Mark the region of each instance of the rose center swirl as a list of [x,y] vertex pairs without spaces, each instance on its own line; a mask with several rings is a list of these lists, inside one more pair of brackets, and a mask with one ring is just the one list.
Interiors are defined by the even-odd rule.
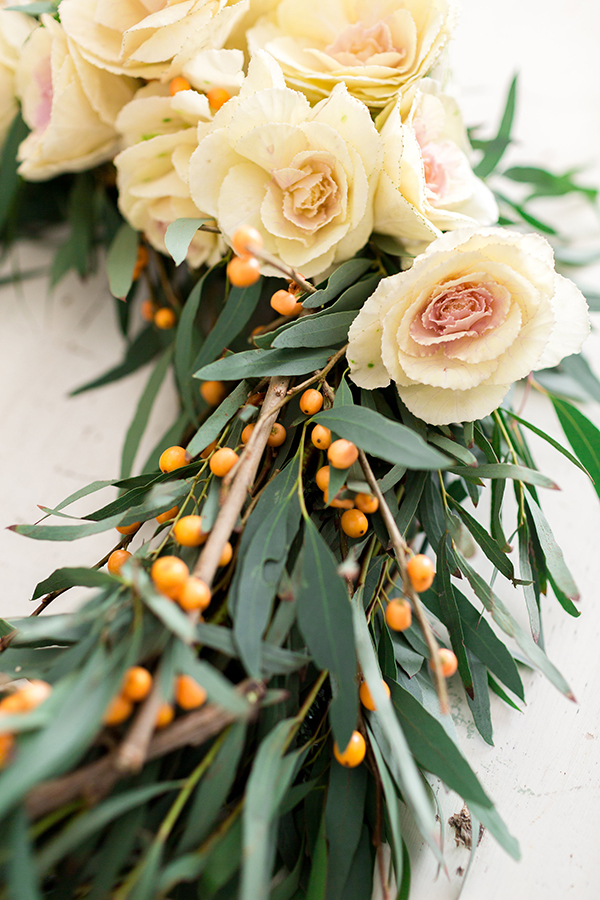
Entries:
[[282,192],[282,211],[285,218],[296,226],[308,232],[313,232],[329,222],[340,213],[342,206],[340,189],[334,177],[334,160],[328,161],[322,158],[308,160],[299,166],[293,166],[273,172],[273,179]]
[[326,53],[345,66],[359,66],[367,64],[382,64],[392,67],[397,67],[402,63],[406,55],[406,49],[395,46],[390,26],[382,20],[369,27],[360,21],[353,24],[349,24],[340,32],[335,41],[324,48]]
[[450,287],[439,285],[430,296],[421,313],[415,316],[410,329],[410,335],[417,343],[429,345],[453,341],[463,338],[476,338],[500,324],[506,316],[508,290],[495,282],[481,283],[464,282]]

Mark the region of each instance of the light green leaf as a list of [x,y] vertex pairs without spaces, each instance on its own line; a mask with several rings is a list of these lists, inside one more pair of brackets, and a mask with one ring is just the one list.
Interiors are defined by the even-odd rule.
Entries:
[[37,585],[31,599],[33,601],[48,593],[69,588],[74,586],[95,587],[114,587],[115,582],[111,575],[96,569],[91,569],[80,567],[68,567],[56,570],[52,575]]
[[248,396],[249,390],[248,382],[242,381],[222,402],[206,421],[200,427],[187,446],[187,451],[193,458],[200,453],[216,439],[227,424],[235,415],[244,403]]
[[173,222],[167,227],[165,235],[165,247],[172,257],[176,265],[180,265],[186,258],[190,245],[199,227],[206,222],[214,220],[206,218],[179,218]]
[[451,467],[449,471],[466,479],[475,481],[486,478],[495,479],[513,479],[526,483],[555,490],[559,489],[554,481],[536,470],[521,466],[508,463],[501,463],[497,464],[482,464],[475,469],[465,466]]
[[127,478],[131,473],[136,454],[151,414],[154,403],[171,365],[173,350],[171,346],[165,352],[153,369],[141,397],[136,411],[127,432],[123,446],[121,461],[121,478]]
[[109,288],[115,298],[124,299],[127,295],[133,283],[133,276],[137,258],[139,234],[125,221],[117,232],[108,251],[106,262],[106,270],[109,282]]
[[546,559],[546,565],[561,590],[572,600],[578,600],[580,596],[577,586],[567,566],[562,552],[555,539],[547,519],[539,506],[532,497],[526,495],[525,499],[528,510],[531,515],[538,538]]

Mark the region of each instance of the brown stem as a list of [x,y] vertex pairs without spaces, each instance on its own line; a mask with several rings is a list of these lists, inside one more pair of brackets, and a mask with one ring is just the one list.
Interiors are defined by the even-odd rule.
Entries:
[[442,672],[438,645],[428,620],[422,603],[418,595],[414,590],[409,579],[406,566],[410,554],[410,550],[400,532],[371,468],[364,451],[359,450],[359,460],[366,479],[373,493],[379,501],[379,509],[385,524],[393,546],[402,580],[404,593],[410,600],[417,620],[420,626],[430,654],[430,661],[433,667],[435,685],[442,714],[447,714],[449,710],[449,705],[446,681]]
[[251,249],[254,256],[281,272],[289,280],[294,282],[306,293],[313,294],[317,292],[317,289],[301,275],[298,271],[282,262],[279,258],[273,255],[261,248],[252,245]]
[[136,716],[123,741],[116,751],[114,762],[114,766],[119,772],[128,773],[134,773],[140,771],[146,760],[150,743],[161,703],[161,697],[158,680],[155,680],[152,690],[139,709]]
[[299,393],[316,382],[324,379],[329,372],[340,360],[346,351],[348,344],[343,347],[332,356],[324,368],[315,372],[311,377],[289,391],[278,403],[273,409],[273,412],[277,412]]

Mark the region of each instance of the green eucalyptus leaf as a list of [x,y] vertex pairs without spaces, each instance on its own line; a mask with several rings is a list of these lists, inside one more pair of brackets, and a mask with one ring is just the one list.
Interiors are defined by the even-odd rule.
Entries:
[[5,864],[5,884],[8,900],[43,900],[34,863],[31,840],[29,833],[28,824],[24,809],[20,807],[5,824],[6,853],[8,858]]
[[450,576],[451,571],[454,565],[449,537],[447,533],[442,536],[437,549],[437,570],[435,581],[442,614],[442,620],[448,629],[452,648],[458,660],[458,670],[468,696],[473,698],[473,679],[469,664],[460,614]]
[[494,172],[511,142],[511,132],[515,114],[518,77],[515,74],[510,86],[502,119],[496,137],[488,142],[472,142],[474,146],[484,148],[484,156],[474,170],[476,175],[481,178],[485,178]]
[[248,715],[249,707],[248,701],[236,691],[231,683],[219,670],[209,663],[199,659],[191,648],[182,644],[176,644],[174,664],[177,674],[187,674],[200,684],[206,690],[209,700],[236,716],[244,717]]
[[290,376],[306,374],[325,366],[329,358],[335,353],[335,349],[327,349],[321,350],[305,349],[265,350],[258,349],[232,354],[207,365],[194,373],[194,377],[204,380],[237,380],[243,378],[261,377],[267,375]]
[[322,318],[315,316],[305,317],[299,320],[293,327],[286,330],[277,336],[271,345],[274,349],[308,347],[335,346],[346,342],[349,328],[356,316],[355,310],[348,312],[333,312]]
[[525,501],[543,552],[545,556],[547,566],[559,587],[571,600],[578,600],[580,596],[577,586],[566,564],[562,551],[558,545],[547,520],[540,507],[531,496],[526,496]]
[[326,286],[316,292],[305,297],[303,303],[304,308],[316,308],[324,305],[341,294],[348,288],[356,283],[368,270],[373,264],[371,260],[354,258],[344,263],[335,270],[329,278]]
[[600,430],[575,407],[566,401],[557,397],[551,397],[554,408],[566,437],[578,458],[589,474],[594,484],[596,492],[600,498]]
[[11,212],[20,185],[22,181],[17,171],[19,165],[18,156],[18,148],[29,133],[29,129],[19,112],[12,122],[5,137],[0,157],[0,229],[3,229]]
[[165,235],[165,245],[167,250],[173,259],[176,265],[179,265],[185,260],[191,243],[199,227],[205,223],[214,220],[206,218],[178,218],[167,227]]
[[247,288],[240,288],[232,287],[229,292],[226,303],[216,322],[211,329],[192,366],[192,370],[200,369],[211,363],[222,353],[223,349],[235,339],[245,327],[255,311],[260,298],[262,285],[260,281]]
[[511,561],[495,540],[476,519],[469,514],[460,503],[456,502],[452,497],[448,496],[449,503],[456,512],[477,543],[491,562],[508,580],[515,581],[514,567]]
[[362,829],[368,779],[366,770],[364,766],[348,769],[335,762],[331,764],[325,811],[325,828],[328,850],[327,885],[327,900],[341,900],[344,886],[351,866],[352,858],[358,846]]
[[57,570],[49,577],[37,585],[31,599],[33,601],[46,594],[56,591],[68,589],[74,586],[95,587],[114,587],[114,581],[112,576],[99,570],[80,567],[65,567]]
[[164,353],[153,369],[141,397],[134,416],[128,429],[123,446],[121,461],[121,478],[127,478],[131,473],[137,452],[142,438],[147,426],[157,396],[170,368],[173,355],[172,347],[169,347]]
[[106,270],[109,282],[109,288],[115,298],[124,299],[128,294],[133,282],[133,277],[137,259],[139,234],[125,221],[120,227],[111,244],[106,259]]
[[487,671],[484,665],[478,660],[476,656],[467,650],[469,667],[472,677],[473,697],[467,691],[467,700],[477,729],[482,737],[489,745],[493,747],[493,729],[491,717],[491,708],[487,677]]
[[536,470],[521,466],[508,463],[500,463],[496,464],[483,464],[474,469],[466,466],[452,467],[448,470],[466,479],[477,481],[482,478],[499,479],[513,479],[525,483],[555,490],[559,489],[554,481]]

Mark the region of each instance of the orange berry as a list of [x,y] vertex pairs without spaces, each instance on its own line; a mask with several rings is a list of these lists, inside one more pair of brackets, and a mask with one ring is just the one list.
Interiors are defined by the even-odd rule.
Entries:
[[36,708],[47,699],[52,690],[52,686],[43,680],[34,679],[22,688],[4,698],[0,703],[0,712],[4,714],[10,713],[11,714],[26,713],[31,711]]
[[263,247],[263,238],[260,232],[255,228],[251,226],[241,226],[233,233],[231,242],[233,250],[238,256],[243,257],[251,256],[253,251],[253,247],[259,249]]
[[358,731],[354,731],[347,746],[343,752],[339,749],[337,742],[334,743],[334,756],[341,765],[348,768],[353,768],[358,766],[364,759],[366,752],[366,744],[363,736]]
[[155,517],[158,524],[163,524],[173,519],[177,516],[179,512],[179,506],[175,506]]
[[0,769],[2,769],[8,762],[14,746],[15,740],[13,734],[5,732],[0,734]]
[[432,585],[435,575],[435,566],[431,559],[423,554],[417,554],[410,559],[407,564],[407,572],[413,589],[418,593],[426,591]]
[[137,281],[146,267],[149,261],[149,254],[145,245],[141,244],[138,246],[136,262],[133,273],[133,281]]
[[247,444],[251,436],[255,426],[255,425],[251,423],[246,425],[242,432],[241,436],[241,440],[243,444]]
[[223,88],[216,87],[208,90],[206,94],[209,103],[212,109],[218,111],[227,101],[231,99],[231,94]]
[[[375,711],[377,707],[373,700],[370,690],[366,681],[363,681],[360,686],[359,693],[359,697],[362,704],[365,708],[371,711]],[[389,698],[390,694],[390,689],[386,682],[382,680],[382,685]]]
[[22,691],[18,690],[13,693],[6,695],[0,702],[0,714],[17,714],[25,712],[20,695]]
[[110,574],[115,576],[120,574],[120,571],[125,562],[132,557],[131,553],[122,549],[117,549],[109,557],[107,563],[107,567]]
[[180,559],[174,556],[164,556],[157,559],[153,564],[150,571],[151,577],[157,589],[172,599],[178,599],[189,575],[189,570],[187,565]]
[[148,299],[142,302],[140,311],[143,319],[148,322],[153,322],[156,308],[152,300]]
[[247,404],[257,407],[261,406],[266,396],[265,392],[255,392],[248,397]]
[[276,423],[271,427],[271,432],[267,441],[267,446],[275,448],[279,447],[285,442],[287,435],[286,429],[280,423]]
[[162,330],[169,330],[175,326],[177,319],[175,312],[169,307],[161,307],[154,313],[154,323],[156,327]]
[[203,580],[192,576],[185,583],[177,601],[181,608],[188,612],[205,609],[210,605],[211,599],[211,592],[208,586]]
[[329,502],[329,492],[327,487],[324,492],[324,500],[325,504],[333,508],[348,510],[353,510],[354,506],[354,502],[352,498],[341,499],[340,496],[341,492],[346,489],[344,485],[342,487],[336,496]]
[[121,694],[117,694],[110,702],[103,717],[103,724],[107,726],[115,726],[120,724],[129,718],[133,710],[133,704],[131,700]]
[[286,316],[290,316],[297,315],[303,308],[301,304],[297,302],[295,295],[286,290],[279,290],[271,296],[270,304],[273,309],[281,315]]
[[179,92],[185,90],[190,90],[191,86],[190,82],[183,76],[175,76],[171,81],[169,85],[169,91],[171,96],[175,96]]
[[200,388],[200,393],[202,397],[208,405],[216,407],[223,401],[227,394],[227,389],[222,381],[205,381]]
[[199,708],[206,702],[207,696],[206,690],[200,685],[189,675],[181,675],[176,679],[175,698],[178,706],[183,709],[188,710]]
[[379,509],[379,500],[373,495],[359,492],[355,496],[355,505],[360,511],[366,514],[373,514]]
[[173,446],[164,450],[159,459],[159,467],[163,473],[168,473],[187,464],[190,459],[189,455],[183,447],[177,446]]
[[327,428],[317,424],[312,431],[311,436],[311,442],[317,449],[327,450],[331,444],[331,431]]
[[212,473],[218,477],[223,477],[228,474],[235,464],[238,462],[239,458],[233,449],[226,447],[216,451],[211,458],[209,465]]
[[202,459],[208,458],[213,452],[216,449],[218,441],[215,439],[202,451],[200,455]]
[[230,260],[227,266],[227,274],[230,281],[233,286],[242,288],[250,286],[256,283],[260,277],[260,262],[254,257],[236,257]]
[[202,518],[198,515],[189,515],[181,518],[175,525],[173,531],[175,539],[179,545],[190,547],[194,547],[199,546],[206,541],[207,535],[202,529]]
[[347,468],[357,461],[358,457],[358,449],[353,443],[344,439],[338,439],[331,444],[328,450],[327,456],[330,463],[334,468],[343,469]]
[[153,680],[152,676],[148,670],[141,666],[131,666],[125,674],[121,688],[121,695],[127,699],[137,703],[144,700],[151,690]]
[[385,614],[386,621],[390,629],[396,631],[403,631],[409,628],[412,622],[412,612],[410,604],[408,600],[401,598],[393,598],[389,603],[386,609]]
[[315,389],[307,389],[301,396],[299,405],[302,412],[307,415],[313,415],[320,411],[323,405],[324,399],[322,394]]
[[330,473],[329,466],[323,466],[317,471],[316,476],[316,482],[319,489],[325,492],[329,484],[330,477]]
[[233,551],[231,543],[228,541],[225,545],[221,554],[219,562],[219,566],[224,566],[228,565],[231,560],[233,555]]
[[[458,665],[457,658],[452,650],[445,648],[439,648],[439,658],[441,665],[442,673],[445,678],[449,678],[457,671]],[[429,664],[432,669],[434,668],[431,660],[430,659]]]
[[162,729],[169,725],[173,720],[175,715],[175,711],[173,707],[170,703],[163,703],[159,708],[155,722],[156,729]]
[[119,526],[115,529],[121,534],[124,535],[130,535],[136,532],[141,526],[141,522],[135,522],[128,526]]
[[367,532],[369,525],[367,517],[359,509],[350,509],[342,514],[341,521],[341,525],[342,529],[346,535],[353,538],[357,538],[362,536]]

